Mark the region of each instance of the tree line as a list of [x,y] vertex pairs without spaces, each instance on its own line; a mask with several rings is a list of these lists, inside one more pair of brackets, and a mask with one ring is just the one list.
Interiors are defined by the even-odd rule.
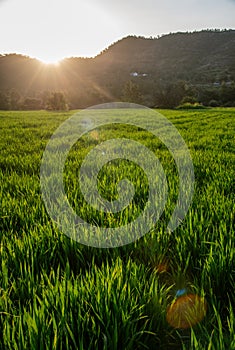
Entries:
[[86,91],[86,97],[81,95],[71,94],[61,91],[43,91],[33,96],[22,96],[15,88],[8,91],[0,91],[0,110],[39,110],[43,109],[48,110],[64,110],[89,107],[89,106],[106,102],[119,101],[141,104],[149,107],[162,108],[174,108],[183,104],[193,104],[198,103],[205,106],[215,107],[220,106],[235,106],[235,85],[234,81],[228,83],[224,82],[215,84],[208,84],[201,86],[193,85],[181,80],[176,82],[168,83],[159,83],[151,86],[143,84],[139,84],[130,79],[124,83],[119,93],[107,95],[95,90]]
[[66,96],[63,92],[59,91],[51,92],[45,91],[35,97],[29,96],[23,97],[16,89],[12,89],[9,91],[0,91],[0,110],[43,110],[41,109],[50,110],[68,110],[69,108]]

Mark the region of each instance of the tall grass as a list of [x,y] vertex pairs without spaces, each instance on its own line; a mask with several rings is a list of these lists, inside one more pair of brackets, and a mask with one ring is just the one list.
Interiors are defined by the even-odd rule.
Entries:
[[[195,169],[196,186],[193,202],[185,219],[175,232],[170,234],[165,230],[177,198],[177,172],[171,157],[165,148],[145,132],[120,126],[99,129],[99,140],[87,135],[73,147],[66,163],[64,179],[69,200],[74,209],[89,220],[107,226],[117,225],[133,218],[142,210],[147,191],[144,175],[133,163],[119,162],[120,173],[115,173],[115,163],[109,164],[100,175],[99,184],[102,195],[109,199],[117,196],[112,174],[118,178],[125,175],[135,182],[136,192],[132,207],[118,216],[105,216],[90,208],[82,201],[77,180],[77,170],[87,152],[102,140],[117,137],[126,137],[141,141],[158,155],[167,174],[169,197],[164,213],[154,229],[136,242],[119,248],[111,249],[97,249],[81,245],[59,232],[48,216],[41,197],[39,175],[41,158],[46,144],[54,130],[73,113],[21,112],[0,112],[0,119],[0,238],[1,262],[0,285],[0,349],[7,349],[173,349],[193,349],[220,350],[235,349],[234,311],[235,307],[235,246],[234,223],[235,204],[234,200],[235,156],[234,130],[235,126],[235,109],[212,109],[193,111],[163,111],[181,133],[190,149]],[[184,287],[190,292],[205,296],[209,308],[203,321],[192,329],[184,330],[174,330],[166,323],[166,311],[177,290]]]

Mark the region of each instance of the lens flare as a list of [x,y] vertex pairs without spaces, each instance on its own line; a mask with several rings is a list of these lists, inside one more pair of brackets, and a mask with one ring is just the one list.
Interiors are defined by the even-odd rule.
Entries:
[[99,139],[99,132],[96,130],[92,130],[90,133],[90,137],[95,140],[98,141]]
[[164,260],[160,262],[159,262],[157,266],[155,267],[155,271],[160,274],[168,272],[169,268],[169,264],[168,261]]
[[176,295],[177,298],[181,296],[186,294],[187,290],[184,288],[182,289],[177,290]]
[[181,296],[174,300],[167,310],[167,316],[166,314],[167,321],[173,328],[186,329],[192,327],[198,323],[202,321],[206,314],[207,306],[206,301],[204,298],[194,294],[187,294],[182,296]]
[[[115,102],[98,105],[76,113],[59,126],[50,139],[43,154],[40,170],[40,182],[42,195],[47,211],[51,218],[63,233],[82,244],[99,248],[112,248],[122,246],[134,242],[152,230],[163,214],[168,197],[168,186],[167,175],[159,157],[139,140],[132,138],[123,137],[115,132],[111,138],[99,131],[101,127],[105,129],[111,127],[116,130],[121,125],[128,130],[136,127],[151,134],[153,138],[163,143],[173,158],[178,172],[179,183],[178,198],[166,228],[168,232],[173,232],[182,222],[191,204],[194,190],[194,172],[192,160],[189,150],[184,140],[175,127],[168,119],[159,113],[144,106],[128,103]],[[118,215],[126,212],[133,207],[136,187],[134,182],[125,177],[113,183],[116,187],[117,197],[109,201],[102,193],[97,185],[101,169],[103,174],[108,164],[118,159],[123,159],[133,163],[143,171],[148,181],[148,196],[145,207],[140,211],[138,216],[128,219],[125,224],[121,224],[114,227],[106,227],[86,221],[86,217],[80,217],[74,210],[70,204],[65,191],[64,180],[64,165],[71,149],[84,135],[92,147],[83,159],[78,175],[80,189],[85,203],[101,214],[116,220],[113,215]],[[160,266],[159,271],[164,271],[166,267]]]

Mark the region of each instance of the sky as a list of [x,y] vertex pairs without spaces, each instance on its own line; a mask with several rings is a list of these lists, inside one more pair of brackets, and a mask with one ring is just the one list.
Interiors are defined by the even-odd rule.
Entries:
[[54,63],[66,57],[94,57],[104,49],[116,41],[128,35],[139,35],[149,37],[180,31],[191,31],[209,28],[220,28],[235,29],[235,0],[123,0],[4,0],[0,0],[0,53],[18,53],[37,58],[46,63]]

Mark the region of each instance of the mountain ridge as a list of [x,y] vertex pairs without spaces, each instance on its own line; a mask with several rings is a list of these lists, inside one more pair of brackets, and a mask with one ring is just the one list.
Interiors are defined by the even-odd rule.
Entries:
[[46,65],[34,58],[17,54],[8,54],[0,55],[0,91],[5,92],[14,89],[18,91],[21,96],[39,96],[42,91],[52,91],[59,90],[67,94],[70,104],[75,107],[114,100],[120,100],[125,83],[130,80],[139,85],[143,95],[149,95],[160,86],[179,81],[183,81],[191,85],[205,85],[226,82],[231,82],[235,80],[235,30],[230,28],[225,30],[206,30],[191,32],[184,32],[170,33],[154,38],[147,38],[140,36],[128,36],[112,44],[93,58],[72,57],[62,60],[58,66]]

